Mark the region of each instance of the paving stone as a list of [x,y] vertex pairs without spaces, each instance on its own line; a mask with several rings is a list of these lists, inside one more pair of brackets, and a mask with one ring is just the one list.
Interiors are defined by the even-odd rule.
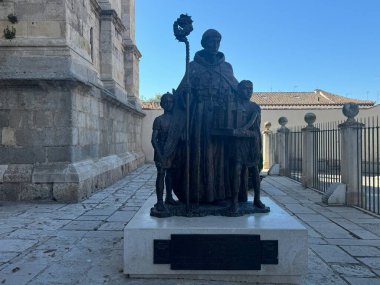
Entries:
[[354,223],[361,224],[378,224],[376,225],[380,224],[380,219],[378,219],[371,217],[367,217],[365,218],[353,218],[349,219]]
[[107,215],[82,215],[80,216],[75,220],[80,221],[105,221],[107,220],[109,216]]
[[370,267],[374,269],[379,269],[380,271],[380,257],[370,257],[366,258],[358,258],[359,260]]
[[85,230],[89,230],[89,231],[98,229],[102,222],[98,221],[72,221],[64,227],[63,228],[63,229],[72,230],[81,230],[81,231]]
[[342,250],[343,249],[351,255],[353,256],[364,257],[380,257],[380,250],[374,247],[370,246],[341,246]]
[[348,284],[355,285],[379,285],[380,281],[380,279],[378,278],[367,278],[349,277],[344,278],[350,283]]
[[302,220],[307,222],[310,221],[325,222],[329,222],[329,220],[325,217],[319,214],[297,214],[297,217]]
[[315,245],[313,244],[309,246],[314,250],[312,251],[316,252],[324,261],[329,262],[334,262],[353,263],[358,263],[358,261],[353,258],[348,254],[338,247],[333,245]]
[[26,239],[30,239],[30,237],[41,239],[47,238],[56,235],[56,231],[40,230],[35,230],[22,228],[17,230],[16,230],[9,234],[8,237],[14,239],[20,239],[24,240]]
[[38,240],[34,240],[18,239],[1,239],[0,242],[0,247],[1,251],[10,252],[21,252],[29,248],[38,243]]
[[353,229],[359,229],[363,230],[364,229],[360,226],[352,222],[347,220],[348,219],[340,218],[331,218],[331,221],[335,223],[341,227],[348,230]]
[[346,230],[333,223],[329,222],[316,222],[310,221],[306,223],[312,228],[321,234],[326,238],[347,238],[351,237],[350,233]]
[[339,214],[335,212],[327,211],[323,211],[325,212],[320,212],[320,214],[328,218],[341,218],[343,217]]
[[313,274],[307,274],[305,278],[301,281],[301,284],[312,285],[320,284],[321,285],[347,285],[348,283],[342,279],[339,275],[333,274],[326,275],[319,273],[315,273]]
[[1,249],[0,250],[0,263],[4,263],[8,262],[19,255],[21,253],[17,252],[6,252]]
[[123,230],[125,226],[128,223],[124,222],[106,222],[100,226],[98,230],[101,231],[108,231]]
[[333,274],[333,271],[326,262],[325,262],[310,249],[308,251],[308,273],[311,274],[322,274],[327,276]]
[[363,229],[350,229],[349,231],[355,235],[362,239],[370,239],[374,240],[376,239],[380,239],[380,236],[379,236],[368,231]]
[[356,264],[332,264],[331,267],[338,273],[342,276],[347,276],[366,277],[375,277],[375,274],[371,272],[368,268],[362,265]]
[[308,243],[311,244],[327,244],[327,242],[322,238],[313,237],[309,237],[308,239]]
[[48,265],[47,263],[41,263],[40,261],[26,262],[21,261],[13,264],[11,264],[4,268],[0,273],[0,282],[3,284],[16,285],[20,285],[25,284],[32,280],[35,276],[44,270]]
[[118,208],[113,207],[110,207],[106,208],[99,208],[93,209],[87,212],[86,211],[86,215],[90,215],[99,216],[106,215],[108,216],[113,214],[117,209]]
[[84,273],[88,271],[91,266],[91,262],[80,263],[73,261],[70,262],[66,261],[61,263],[55,263],[50,266],[36,278],[33,282],[34,285],[59,284],[80,284],[79,281]]
[[136,213],[135,211],[117,211],[107,219],[107,221],[112,222],[129,222]]
[[357,239],[353,237],[351,237],[346,239],[336,238],[328,238],[324,239],[330,244],[337,245],[348,245],[367,246],[380,246],[380,241],[378,240],[367,240]]
[[360,225],[360,226],[373,233],[380,237],[380,224],[373,223],[371,224],[367,223],[358,224]]

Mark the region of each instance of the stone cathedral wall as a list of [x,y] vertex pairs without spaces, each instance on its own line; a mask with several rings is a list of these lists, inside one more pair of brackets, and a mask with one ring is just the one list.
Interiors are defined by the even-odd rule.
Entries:
[[[138,56],[129,63],[123,59],[129,55],[124,42],[130,39],[122,20],[128,18],[128,10],[122,10],[120,1],[97,0],[16,0],[12,1],[2,0],[0,4],[0,33],[7,26],[13,26],[7,19],[9,14],[15,14],[19,21],[13,25],[16,29],[16,37],[11,40],[0,38],[0,120],[0,200],[32,200],[36,199],[66,201],[78,201],[116,181],[143,163],[145,159],[142,149],[141,132],[143,113],[136,104],[138,93],[133,94],[126,92],[126,78],[138,78],[138,74],[127,74],[138,71]],[[135,68],[129,68],[128,64],[132,64]]]

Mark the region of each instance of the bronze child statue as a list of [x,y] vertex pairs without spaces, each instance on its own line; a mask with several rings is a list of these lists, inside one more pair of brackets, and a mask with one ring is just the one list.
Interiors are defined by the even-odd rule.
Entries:
[[244,203],[247,199],[247,190],[248,168],[251,168],[253,173],[254,199],[253,204],[257,211],[258,212],[269,212],[269,208],[264,205],[260,199],[260,180],[258,166],[262,147],[260,130],[261,110],[259,106],[255,103],[250,101],[253,90],[253,85],[251,81],[247,80],[243,80],[238,84],[237,105],[237,112],[240,116],[237,120],[237,126],[233,140],[230,156],[233,162],[233,181],[232,185],[233,189],[233,198],[231,206],[231,212],[238,214],[238,204],[239,200]]
[[162,216],[169,216],[170,214],[166,208],[163,201],[164,183],[166,187],[166,193],[165,204],[176,205],[179,203],[173,199],[172,194],[173,171],[176,166],[176,151],[168,155],[165,154],[165,145],[167,142],[170,126],[173,122],[173,115],[172,113],[174,105],[174,95],[168,92],[161,97],[160,105],[164,110],[164,114],[155,118],[153,125],[153,130],[151,142],[154,149],[154,159],[157,169],[156,188],[157,202],[152,210],[157,215]]

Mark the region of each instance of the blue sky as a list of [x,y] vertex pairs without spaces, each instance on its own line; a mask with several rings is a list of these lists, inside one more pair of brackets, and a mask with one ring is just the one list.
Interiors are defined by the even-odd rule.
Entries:
[[136,44],[142,54],[140,65],[140,95],[144,100],[177,87],[185,71],[185,45],[175,40],[172,30],[173,23],[182,12],[192,15],[194,30],[189,37],[192,59],[195,52],[201,49],[200,40],[203,32],[209,28],[215,28],[223,35],[220,49],[234,68],[235,77],[239,80],[246,79],[253,81],[255,91],[311,91],[317,88],[348,97],[380,101],[380,0],[219,0],[136,0]]

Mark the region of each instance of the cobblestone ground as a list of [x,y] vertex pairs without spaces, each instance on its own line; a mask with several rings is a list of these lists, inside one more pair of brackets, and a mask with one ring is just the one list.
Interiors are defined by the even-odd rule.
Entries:
[[[115,184],[77,204],[39,203],[18,203],[0,202],[0,284],[20,285],[25,284],[100,284],[157,285],[191,284],[198,285],[214,284],[224,285],[237,283],[202,281],[163,280],[150,280],[128,279],[122,274],[123,228],[142,205],[148,197],[154,193],[155,169],[154,165],[145,165]],[[262,184],[263,192],[278,203],[292,215],[298,218],[309,229],[309,272],[301,284],[380,284],[380,219],[364,213],[356,209],[347,207],[325,207],[319,204],[322,195],[309,189],[305,189],[299,184],[283,177],[267,177]]]

